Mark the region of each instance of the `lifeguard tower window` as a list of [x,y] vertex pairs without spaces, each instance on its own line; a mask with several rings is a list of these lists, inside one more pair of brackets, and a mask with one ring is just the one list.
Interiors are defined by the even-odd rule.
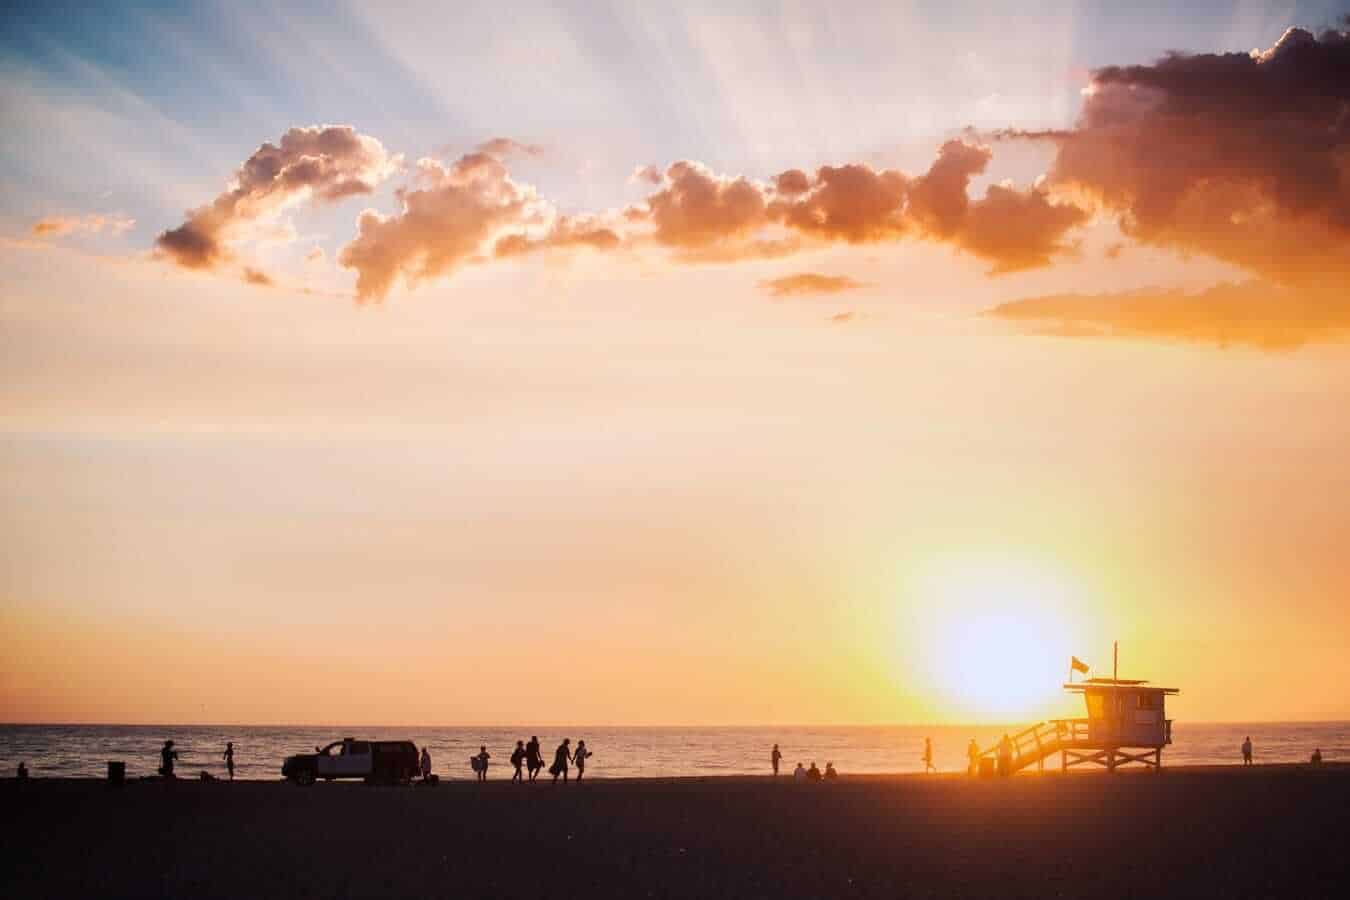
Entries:
[[1105,695],[1098,693],[1090,693],[1086,695],[1086,700],[1089,717],[1095,719],[1105,718],[1106,714]]
[[1136,695],[1138,703],[1138,708],[1144,710],[1155,710],[1160,708],[1160,695],[1153,693],[1141,693]]

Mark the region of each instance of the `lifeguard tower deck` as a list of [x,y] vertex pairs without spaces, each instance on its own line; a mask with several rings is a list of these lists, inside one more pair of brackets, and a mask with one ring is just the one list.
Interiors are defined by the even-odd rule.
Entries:
[[1000,744],[981,752],[981,771],[996,771],[1009,775],[1034,764],[1043,772],[1046,760],[1059,753],[1061,771],[1080,765],[1101,765],[1110,771],[1129,763],[1138,763],[1160,771],[1162,749],[1171,742],[1172,720],[1165,715],[1165,697],[1180,692],[1175,688],[1151,687],[1146,681],[1111,678],[1091,678],[1082,682],[1063,684],[1065,690],[1083,695],[1087,710],[1087,718],[1061,719],[1042,722],[1011,736],[1011,757],[1005,765],[999,766]]

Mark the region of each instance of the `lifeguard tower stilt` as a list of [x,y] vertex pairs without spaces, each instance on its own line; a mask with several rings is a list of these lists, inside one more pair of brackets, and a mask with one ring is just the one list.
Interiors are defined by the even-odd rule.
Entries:
[[1083,694],[1087,710],[1087,718],[1051,720],[1039,723],[1010,737],[1008,753],[1003,754],[1000,742],[980,753],[980,773],[1010,775],[1033,764],[1044,772],[1045,760],[1059,753],[1061,772],[1080,765],[1100,765],[1113,772],[1119,766],[1135,762],[1160,772],[1162,749],[1172,742],[1172,720],[1165,717],[1165,697],[1179,693],[1177,688],[1151,687],[1147,681],[1112,678],[1091,679],[1063,684],[1065,691]]

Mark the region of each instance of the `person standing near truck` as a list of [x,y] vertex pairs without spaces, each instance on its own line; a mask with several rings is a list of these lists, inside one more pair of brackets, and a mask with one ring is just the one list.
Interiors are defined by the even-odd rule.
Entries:
[[432,763],[428,748],[424,746],[421,750],[419,765],[423,780],[427,780],[431,777]]

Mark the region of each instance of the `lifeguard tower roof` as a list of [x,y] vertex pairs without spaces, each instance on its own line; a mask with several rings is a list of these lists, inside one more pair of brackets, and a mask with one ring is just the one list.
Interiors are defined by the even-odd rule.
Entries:
[[1166,694],[1178,694],[1180,689],[1148,686],[1149,682],[1145,680],[1138,680],[1103,678],[1090,678],[1080,682],[1073,682],[1062,684],[1063,688],[1068,691],[1081,692],[1088,690],[1121,690],[1159,692]]

